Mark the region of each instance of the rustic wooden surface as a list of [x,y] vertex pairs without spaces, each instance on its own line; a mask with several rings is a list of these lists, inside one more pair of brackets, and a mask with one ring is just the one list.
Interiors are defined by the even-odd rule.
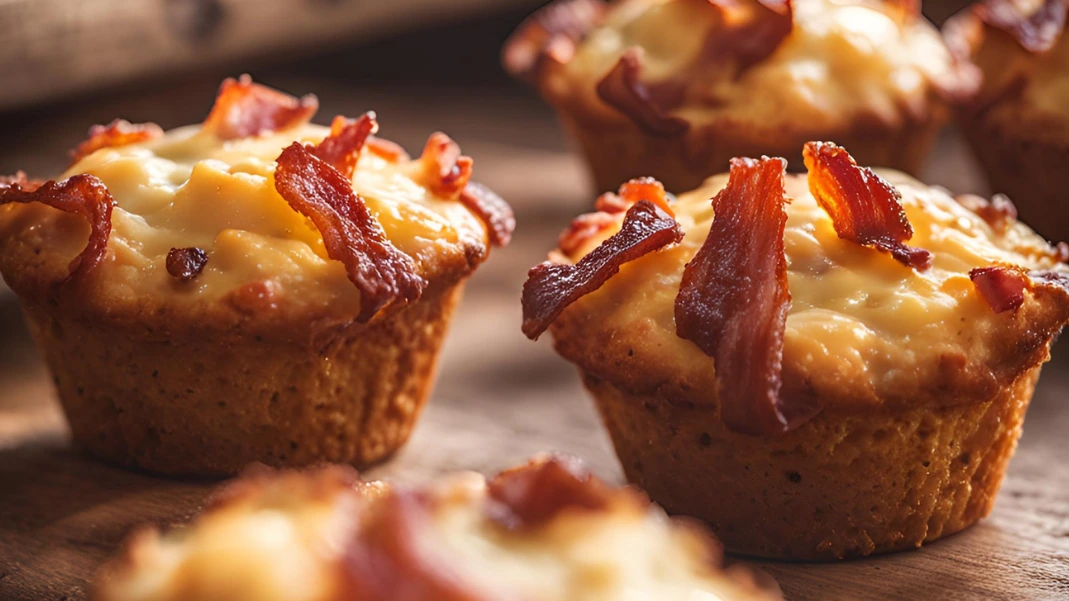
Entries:
[[[600,475],[618,482],[622,477],[608,442],[572,368],[551,351],[548,340],[531,344],[519,333],[519,291],[526,269],[542,258],[565,222],[592,200],[579,159],[569,152],[549,113],[534,100],[511,88],[417,88],[380,90],[331,84],[312,76],[283,72],[266,80],[294,91],[316,91],[323,101],[320,121],[339,111],[352,115],[371,107],[380,113],[383,134],[417,150],[432,129],[449,131],[476,160],[476,175],[515,204],[520,224],[513,246],[495,254],[474,278],[445,350],[440,378],[432,400],[409,444],[391,461],[367,472],[367,476],[415,480],[451,469],[497,470],[545,449],[573,453],[585,459]],[[134,525],[149,522],[171,526],[189,518],[216,483],[162,479],[101,465],[72,449],[49,380],[22,325],[14,299],[0,300],[0,600],[83,600],[88,579]],[[760,567],[775,576],[790,600],[1069,599],[1069,409],[1063,405],[1069,390],[1069,364],[1054,363],[1045,370],[1028,418],[1024,437],[992,516],[972,529],[917,551],[837,564],[759,563]],[[0,124],[20,145],[0,145],[0,173],[23,167],[40,176],[63,165],[59,152],[77,142],[85,125],[115,117],[115,104],[91,102],[52,120]],[[156,119],[168,126],[199,119],[209,104],[215,81],[194,80],[154,93],[124,98],[122,117]],[[974,173],[952,138],[943,140],[927,178],[961,191],[978,190]]]

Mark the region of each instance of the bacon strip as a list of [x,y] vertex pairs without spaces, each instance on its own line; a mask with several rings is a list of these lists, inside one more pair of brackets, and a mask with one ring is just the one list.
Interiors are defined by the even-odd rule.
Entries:
[[572,220],[569,225],[560,235],[558,239],[558,247],[567,256],[572,256],[590,239],[598,235],[616,223],[617,219],[615,212],[597,211],[597,212],[582,214]]
[[183,282],[192,280],[202,272],[208,260],[208,254],[203,250],[196,247],[188,247],[186,248],[172,248],[168,253],[166,260],[166,269],[170,275]]
[[1018,269],[1002,266],[971,269],[969,276],[980,295],[991,307],[997,313],[1018,309],[1023,303],[1025,290],[1029,288],[1029,280],[1027,274]]
[[343,175],[351,179],[355,171],[360,153],[370,135],[378,131],[378,126],[375,113],[369,111],[356,120],[349,120],[342,116],[337,116],[332,123],[331,133],[317,145],[310,148],[311,153],[320,159],[330,164]]
[[466,187],[471,176],[474,161],[469,157],[461,154],[459,146],[447,135],[441,132],[434,132],[429,138],[420,159],[424,167],[425,180],[428,186],[436,195],[446,198],[454,198]]
[[676,221],[651,201],[641,200],[629,209],[619,231],[573,265],[568,265],[543,262],[530,270],[522,294],[523,319],[522,332],[531,339],[537,339],[566,307],[585,295],[597,290],[625,264],[682,239],[684,234]]
[[469,181],[459,195],[459,201],[479,218],[486,225],[490,241],[494,246],[503,247],[509,243],[516,225],[514,214],[510,206],[499,196],[487,187],[477,182]]
[[[1028,52],[1039,54],[1051,50],[1059,40],[1065,28],[1069,3],[1065,0],[1043,0],[1038,5],[1012,0],[985,0],[972,8],[976,15],[991,27],[1004,31],[1015,39]],[[1030,7],[1032,12],[1025,12]]]
[[902,264],[920,270],[926,270],[931,265],[931,254],[926,250],[904,245],[913,235],[913,230],[900,203],[901,197],[896,189],[868,168],[859,167],[846,150],[830,142],[808,142],[802,151],[808,172],[809,187],[814,197],[829,215],[840,238],[888,252]]
[[618,196],[629,206],[634,204],[641,200],[648,200],[654,203],[663,211],[674,218],[675,214],[662,183],[651,177],[645,177],[630,180],[619,187]]
[[378,156],[390,162],[396,163],[401,160],[406,160],[410,157],[401,146],[391,141],[372,136],[367,139],[366,144],[369,151]]
[[297,141],[278,156],[274,187],[292,208],[310,219],[321,234],[329,256],[345,265],[349,278],[361,292],[361,310],[356,321],[367,322],[383,307],[394,301],[412,302],[420,296],[427,283],[416,273],[413,260],[391,244],[381,226],[370,212],[363,200],[353,190],[349,179],[327,163],[317,158]]
[[100,125],[95,125],[90,128],[88,138],[77,146],[71,153],[71,165],[75,164],[85,157],[102,148],[117,147],[147,141],[161,137],[164,133],[161,127],[154,123],[132,124],[126,120],[116,119],[106,126]]
[[249,75],[243,75],[237,80],[228,77],[221,85],[215,103],[203,125],[204,130],[213,132],[219,139],[228,140],[256,136],[263,133],[283,130],[307,123],[318,110],[318,99],[313,95],[307,95],[299,99],[279,91],[254,83]]
[[640,81],[642,48],[634,47],[624,52],[612,70],[598,83],[596,90],[599,97],[607,104],[615,108],[632,119],[636,125],[650,135],[661,137],[674,137],[682,134],[690,128],[690,122],[680,117],[667,115],[663,108],[656,103],[649,89]]
[[783,235],[786,222],[785,159],[767,157],[760,160],[737,158],[732,160],[727,186],[712,199],[714,217],[708,238],[685,268],[675,304],[676,335],[693,342],[715,361],[715,376],[722,420],[727,427],[737,432],[756,435],[783,433],[789,425],[780,396],[784,330],[791,299],[788,289]]
[[[61,182],[49,181],[37,186],[35,182],[26,182],[24,174],[19,174],[12,183],[0,183],[0,204],[38,202],[68,213],[80,215],[88,221],[91,229],[87,244],[83,251],[70,262],[68,275],[57,284],[62,285],[76,278],[83,277],[103,261],[106,254],[108,240],[112,226],[111,217],[115,201],[103,183],[94,176],[86,174],[75,175]],[[24,189],[23,182],[28,183]]]
[[646,177],[631,180],[620,186],[618,193],[607,192],[601,195],[595,201],[596,212],[583,214],[573,219],[568,228],[562,232],[558,240],[558,246],[566,255],[571,256],[576,252],[590,239],[616,223],[616,215],[624,212],[640,200],[647,200],[655,204],[668,215],[674,218],[674,213],[667,194],[662,184],[654,178]]
[[506,71],[515,77],[530,84],[536,83],[539,70],[545,60],[555,60],[562,63],[570,59],[574,52],[576,44],[599,22],[608,4],[602,0],[559,0],[546,6],[526,19],[509,37],[503,48],[502,63]]
[[732,62],[736,65],[736,77],[773,53],[790,33],[793,26],[793,10],[790,0],[708,0],[708,4],[719,12],[719,27],[708,36],[700,56],[702,64]]
[[509,530],[537,527],[546,523],[565,510],[582,510],[595,511],[607,507],[611,501],[613,492],[576,462],[560,457],[552,457],[543,462],[531,464],[502,472],[488,483],[488,513],[491,519]]

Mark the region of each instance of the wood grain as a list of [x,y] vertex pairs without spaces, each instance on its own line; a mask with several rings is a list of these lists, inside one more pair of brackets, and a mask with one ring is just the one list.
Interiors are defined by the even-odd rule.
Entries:
[[[416,149],[430,130],[440,128],[453,134],[476,159],[476,175],[514,203],[520,225],[514,244],[494,256],[474,278],[448,340],[437,390],[410,443],[390,461],[367,472],[368,476],[414,481],[456,468],[491,472],[548,449],[580,455],[602,476],[620,482],[621,474],[606,437],[573,369],[551,351],[548,340],[531,344],[519,333],[519,291],[526,269],[543,257],[563,223],[592,201],[580,163],[568,152],[549,115],[536,102],[504,93],[486,102],[487,91],[434,90],[436,111],[425,112],[425,95],[339,86],[299,79],[277,81],[293,91],[315,90],[324,100],[323,120],[335,112],[355,113],[374,107],[382,114],[383,134]],[[112,468],[82,456],[71,447],[45,371],[37,359],[12,302],[0,303],[0,600],[83,600],[88,579],[131,529],[142,523],[177,525],[194,513],[216,482],[169,480]],[[1069,599],[1069,412],[1063,404],[1069,392],[1069,364],[1056,362],[1046,368],[1026,423],[1025,434],[992,516],[970,530],[917,551],[843,563],[817,564],[760,562],[758,566],[775,576],[790,600]],[[928,177],[958,190],[977,188],[974,172],[952,137],[942,142]],[[0,151],[0,173],[28,160],[50,170],[55,141]],[[169,118],[196,121],[202,115],[171,100]],[[72,114],[53,126],[82,130],[86,115]],[[142,111],[167,90],[126,104]],[[171,90],[178,98],[193,94]]]

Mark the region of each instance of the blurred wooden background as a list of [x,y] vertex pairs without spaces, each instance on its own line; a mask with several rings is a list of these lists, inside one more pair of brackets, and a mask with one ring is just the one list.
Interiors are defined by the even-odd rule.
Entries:
[[[570,151],[550,112],[533,94],[507,79],[496,65],[499,44],[527,10],[516,3],[445,25],[380,38],[372,43],[294,57],[288,51],[237,62],[228,59],[127,81],[0,113],[0,174],[24,169],[37,176],[51,176],[66,166],[66,151],[82,139],[89,125],[119,117],[171,127],[203,119],[221,77],[250,70],[256,79],[294,93],[317,92],[323,105],[316,120],[325,124],[336,113],[354,115],[371,108],[379,113],[383,135],[418,152],[430,131],[444,129],[475,159],[476,177],[502,194],[517,210],[519,226],[513,245],[495,254],[473,279],[445,349],[440,379],[427,412],[409,444],[394,459],[368,472],[368,477],[423,478],[445,470],[470,469],[491,472],[548,449],[579,454],[602,476],[620,482],[620,471],[603,430],[571,367],[552,352],[548,339],[531,344],[520,333],[519,291],[527,269],[545,256],[562,227],[594,200],[580,158]],[[15,298],[0,294],[0,601],[77,601],[85,598],[87,580],[133,526],[144,522],[177,525],[194,513],[216,482],[169,480],[112,468],[80,455],[71,445],[47,374],[24,327]],[[1025,427],[1026,433],[992,517],[969,531],[915,552],[837,564],[759,563],[776,577],[791,601],[993,599],[1069,599],[1069,427],[1064,401],[1069,391],[1069,359],[1046,368]],[[960,192],[984,192],[975,169],[952,131],[943,137],[924,178]],[[0,16],[13,7],[29,5],[23,0],[0,0]]]

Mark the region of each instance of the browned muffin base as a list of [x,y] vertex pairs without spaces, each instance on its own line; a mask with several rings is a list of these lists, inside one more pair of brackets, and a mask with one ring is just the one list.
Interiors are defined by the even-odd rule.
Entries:
[[419,301],[373,324],[343,326],[321,338],[316,347],[249,336],[206,338],[202,333],[174,331],[166,337],[133,327],[99,325],[57,313],[54,308],[25,302],[28,320],[50,368],[76,444],[96,456],[114,463],[169,474],[221,475],[235,473],[256,460],[274,466],[300,466],[325,461],[365,465],[385,458],[405,443],[432,388],[439,350],[463,287],[462,283],[444,287],[431,287]]
[[859,122],[851,129],[838,132],[822,132],[818,135],[805,132],[776,132],[774,137],[756,135],[744,128],[727,125],[694,129],[683,136],[664,138],[649,136],[633,125],[598,125],[577,120],[564,113],[560,115],[564,126],[578,142],[587,159],[597,191],[614,190],[622,183],[632,178],[650,176],[662,182],[670,192],[683,192],[697,187],[709,176],[726,172],[731,159],[737,157],[777,156],[787,158],[790,171],[804,171],[801,154],[805,142],[816,139],[834,142],[848,149],[859,164],[876,167],[891,167],[914,175],[918,172],[946,118],[940,110],[939,115],[923,121],[908,122],[899,126],[890,126],[874,119],[870,122]]
[[669,403],[658,397],[631,394],[586,374],[584,379],[599,408],[627,477],[672,513],[691,515],[707,521],[729,551],[755,556],[801,560],[829,560],[914,548],[968,527],[989,513],[1015,447],[1040,369],[1035,367],[992,401],[937,409],[921,407],[907,411],[846,414],[823,413],[782,437],[749,437],[726,430],[713,409]]
[[1049,240],[1056,241],[1069,241],[1069,144],[1023,137],[1031,130],[1024,128],[1016,134],[983,121],[965,120],[962,128],[975,156],[981,165],[993,192],[1007,194],[1019,210],[1020,218]]

